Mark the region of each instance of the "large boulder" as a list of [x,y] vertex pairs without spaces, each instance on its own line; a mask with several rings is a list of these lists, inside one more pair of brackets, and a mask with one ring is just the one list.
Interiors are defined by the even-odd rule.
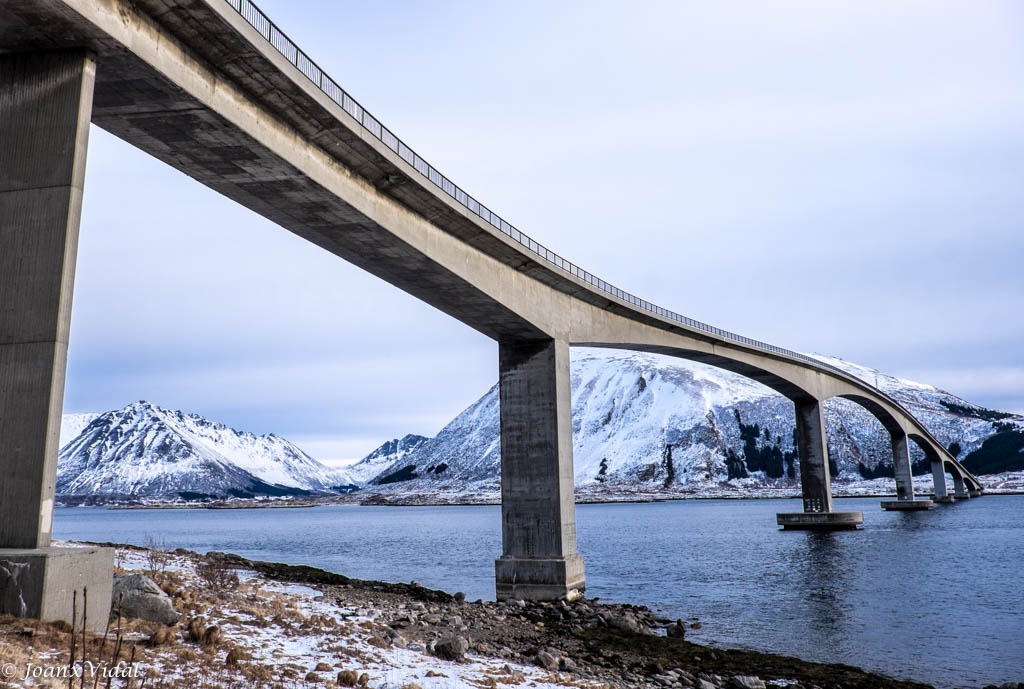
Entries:
[[149,578],[139,573],[129,575],[116,575],[113,582],[112,599],[112,606],[115,612],[120,604],[120,613],[125,616],[170,625],[176,624],[179,618],[169,597]]
[[681,619],[676,622],[667,626],[666,629],[666,635],[671,638],[685,639],[686,624]]
[[466,652],[469,650],[469,643],[464,637],[452,634],[444,637],[434,644],[432,652],[436,657],[446,660],[455,661],[462,661],[465,657]]

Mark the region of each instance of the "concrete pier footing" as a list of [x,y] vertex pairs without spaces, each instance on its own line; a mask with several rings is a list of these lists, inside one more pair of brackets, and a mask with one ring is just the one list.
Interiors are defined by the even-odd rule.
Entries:
[[107,627],[111,605],[114,552],[112,548],[90,547],[47,547],[28,549],[0,549],[0,613],[46,621],[75,621],[79,629],[84,620],[88,629],[96,633],[103,633]]
[[935,496],[932,501],[937,504],[948,504],[955,503],[956,499],[952,496],[948,495],[944,495],[940,496]]
[[496,600],[518,599],[529,600],[556,600],[563,599],[572,600],[582,595],[585,588],[585,573],[583,559],[577,554],[566,557],[549,559],[510,557],[502,557],[495,561],[496,587]]
[[918,498],[919,499],[906,500],[882,501],[880,504],[882,509],[888,511],[913,511],[934,509],[935,504],[933,500]]
[[503,553],[495,564],[497,600],[509,598],[547,600],[578,597],[585,588],[584,564],[576,549],[576,538],[568,343],[555,340],[499,342],[502,512]]
[[801,513],[777,513],[777,523],[786,530],[809,530],[822,531],[855,529],[863,523],[863,512],[833,512],[811,513],[803,512]]
[[82,51],[65,52],[16,53],[0,56],[0,317],[0,612],[49,620],[71,621],[74,591],[80,595],[88,588],[88,619],[91,626],[102,633],[110,610],[113,560],[110,550],[93,548],[51,548],[52,518],[73,286],[96,64]]
[[969,497],[974,498],[980,497],[983,495],[983,491],[979,489],[973,489],[968,491]]

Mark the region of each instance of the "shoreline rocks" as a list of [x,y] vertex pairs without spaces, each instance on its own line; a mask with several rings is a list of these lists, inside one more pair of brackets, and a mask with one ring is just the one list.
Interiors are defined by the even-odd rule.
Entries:
[[790,657],[748,651],[701,646],[684,640],[686,622],[664,618],[644,606],[600,602],[582,597],[574,601],[467,601],[463,597],[413,584],[358,580],[310,567],[253,561],[232,554],[210,553],[209,558],[280,581],[309,585],[321,591],[325,600],[355,618],[372,618],[382,646],[423,652],[444,662],[463,663],[482,656],[514,664],[539,667],[549,674],[624,689],[687,689],[762,689],[768,685],[793,689],[927,689],[929,685],[883,677],[850,666],[813,663]]

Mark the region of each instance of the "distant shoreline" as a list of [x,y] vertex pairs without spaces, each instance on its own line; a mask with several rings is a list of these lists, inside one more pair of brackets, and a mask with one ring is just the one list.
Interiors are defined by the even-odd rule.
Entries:
[[[404,507],[477,506],[500,505],[500,498],[482,498],[478,500],[467,500],[464,496],[448,499],[435,495],[416,494],[388,496],[378,493],[361,496],[357,492],[341,496],[324,496],[284,499],[240,499],[185,503],[168,501],[158,501],[128,504],[119,502],[83,504],[68,504],[58,501],[56,506],[63,508],[91,507],[112,510],[143,510],[154,509],[167,510],[190,509],[227,510],[252,509],[297,509],[336,505]],[[789,493],[776,495],[666,495],[655,493],[623,494],[597,497],[584,495],[578,496],[574,504],[580,505],[599,504],[638,504],[692,500],[791,500],[800,498],[800,493]],[[894,492],[882,492],[847,494],[840,492],[832,497],[839,499],[883,499],[896,497]],[[1024,495],[1024,490],[1010,489],[985,491],[984,497],[1007,495]],[[917,498],[932,499],[934,495],[921,493]]]

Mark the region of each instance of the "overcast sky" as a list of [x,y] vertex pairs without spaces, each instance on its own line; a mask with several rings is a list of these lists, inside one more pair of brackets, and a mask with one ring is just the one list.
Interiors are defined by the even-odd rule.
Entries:
[[[265,12],[351,94],[438,169],[523,231],[602,278],[653,302],[732,331],[797,350],[828,354],[932,384],[985,406],[1024,412],[1024,5],[1014,2],[527,2],[305,2],[262,0]],[[139,399],[196,413],[247,431],[282,434],[325,462],[361,457],[385,440],[411,432],[432,435],[497,380],[497,346],[473,330],[294,236],[94,127],[91,132],[65,411],[106,411]]]

